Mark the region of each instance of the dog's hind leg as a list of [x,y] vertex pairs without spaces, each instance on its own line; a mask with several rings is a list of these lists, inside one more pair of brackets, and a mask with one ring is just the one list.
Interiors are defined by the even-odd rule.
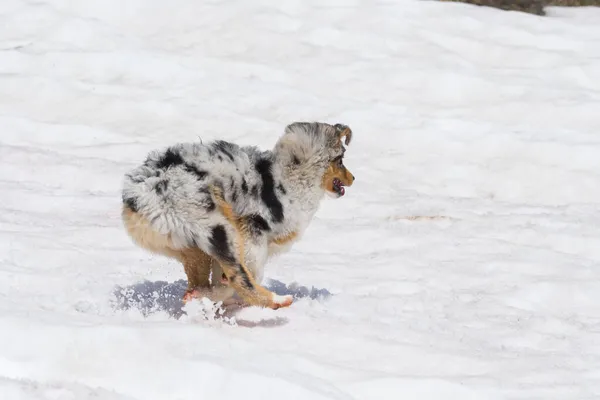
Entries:
[[213,261],[211,257],[203,251],[198,248],[188,248],[180,251],[178,257],[179,261],[183,264],[185,272],[188,278],[188,287],[183,299],[184,303],[197,296],[197,290],[210,287],[210,281],[209,279],[211,268]]
[[[183,262],[186,273],[188,276],[188,288],[183,298],[184,304],[194,299],[205,297],[216,303],[221,302],[225,305],[236,302],[232,299],[235,293],[235,290],[222,282],[223,271],[219,263],[206,253],[199,249],[193,249],[193,255]],[[211,284],[209,278],[211,271],[213,275]]]
[[135,243],[141,247],[153,253],[161,255],[178,260],[183,266],[188,279],[188,287],[182,301],[186,302],[197,297],[207,297],[215,302],[222,301],[233,295],[233,289],[227,288],[211,290],[209,278],[212,266],[217,264],[210,255],[198,248],[186,248],[180,249],[176,248],[168,235],[161,234],[152,229],[150,222],[143,216],[124,205],[122,211],[122,218],[127,232]]

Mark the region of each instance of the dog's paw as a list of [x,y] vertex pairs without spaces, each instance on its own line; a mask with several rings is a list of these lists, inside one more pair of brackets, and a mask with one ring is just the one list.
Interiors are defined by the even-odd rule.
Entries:
[[291,295],[287,295],[283,296],[273,293],[272,302],[271,308],[276,310],[277,309],[285,307],[289,307],[293,302],[293,298]]
[[191,301],[195,299],[200,298],[201,296],[200,292],[196,289],[188,289],[185,293],[182,299],[183,303],[186,304]]

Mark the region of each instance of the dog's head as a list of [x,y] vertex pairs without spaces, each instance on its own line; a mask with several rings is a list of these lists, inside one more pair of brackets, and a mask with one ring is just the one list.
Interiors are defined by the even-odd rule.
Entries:
[[345,194],[344,187],[352,185],[355,179],[353,175],[345,166],[343,162],[344,154],[346,150],[343,144],[349,145],[352,138],[352,131],[348,126],[341,124],[330,125],[326,123],[314,122],[310,123],[304,122],[295,122],[286,127],[284,136],[280,140],[277,147],[285,152],[288,158],[287,163],[294,167],[317,174],[316,178],[320,178],[320,185],[326,192],[334,197],[339,198]]

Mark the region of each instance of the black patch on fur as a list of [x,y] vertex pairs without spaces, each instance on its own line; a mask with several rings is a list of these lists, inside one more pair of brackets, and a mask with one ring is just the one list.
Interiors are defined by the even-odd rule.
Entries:
[[161,157],[156,164],[157,168],[164,169],[168,169],[168,168],[183,164],[184,162],[182,157],[178,150],[173,148],[169,148]]
[[259,159],[256,164],[256,168],[261,177],[263,183],[260,194],[262,200],[269,210],[271,214],[273,221],[277,223],[282,222],[284,217],[283,207],[275,193],[274,181],[273,176],[271,171],[272,163],[269,159]]
[[248,186],[246,181],[244,177],[242,180],[242,183],[241,188],[244,194],[247,194],[248,192]]
[[253,290],[254,288],[247,274],[243,271],[242,267],[238,264],[236,268],[239,273],[235,273],[226,278],[231,282],[235,281],[238,276],[240,277],[241,285],[247,289]]
[[209,241],[215,254],[219,259],[231,265],[237,264],[235,258],[231,252],[228,242],[227,238],[227,234],[223,225],[217,225],[211,229],[211,235]]
[[238,195],[236,190],[234,190],[231,196],[231,200],[234,204],[237,200]]
[[230,177],[230,189],[232,189],[233,190],[235,186],[235,181],[233,177]]
[[257,186],[253,186],[251,190],[251,195],[254,197],[258,197],[259,195],[258,191],[258,187]]
[[252,214],[246,218],[246,223],[249,230],[254,234],[259,235],[263,233],[271,230],[271,229],[268,223],[264,218],[257,214]]
[[300,163],[300,162],[299,158],[295,155],[293,155],[293,159],[292,160],[294,165],[299,165]]
[[240,276],[242,281],[242,284],[245,288],[253,290],[254,288],[251,281],[250,280],[249,276],[244,272],[243,271],[240,265],[238,265],[238,269],[239,268],[241,272]]
[[218,157],[218,160],[222,162],[223,160],[223,158],[220,154],[216,157]]
[[204,203],[203,205],[208,212],[212,212],[216,209],[216,205],[214,202],[208,189],[204,187],[203,187],[198,190],[199,191],[197,192],[204,196]]
[[284,195],[288,194],[287,193],[287,192],[284,186],[280,183],[279,183],[277,187],[278,190]]
[[215,210],[216,206],[216,205],[211,198],[207,198],[205,202],[205,207],[208,212],[211,212]]
[[198,169],[196,166],[189,164],[185,164],[184,169],[188,172],[194,175],[195,175],[198,180],[203,180],[208,174],[208,172],[203,170]]
[[123,197],[123,202],[131,211],[136,212],[140,209],[139,208],[137,202],[135,198],[127,197]]
[[162,195],[166,190],[168,187],[168,181],[166,180],[162,180],[157,183],[156,184],[154,188],[158,195]]
[[217,151],[222,153],[226,155],[232,162],[234,161],[234,157],[231,152],[233,149],[233,147],[231,143],[220,140],[217,140],[213,145]]

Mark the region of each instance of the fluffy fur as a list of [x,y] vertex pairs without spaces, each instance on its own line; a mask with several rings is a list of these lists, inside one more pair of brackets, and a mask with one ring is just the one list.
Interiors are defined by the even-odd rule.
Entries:
[[[344,194],[343,186],[352,186],[355,177],[343,166],[342,160],[345,150],[341,138],[346,137],[346,144],[350,143],[351,131],[346,125],[298,122],[287,126],[272,151],[263,151],[251,146],[243,147],[220,140],[206,144],[198,143],[177,144],[161,151],[152,152],[143,164],[134,169],[125,176],[123,188],[123,220],[127,231],[138,245],[151,251],[178,259],[184,266],[189,281],[189,290],[217,301],[229,299],[236,292],[247,304],[275,308],[291,305],[292,299],[288,296],[278,296],[261,286],[264,266],[269,256],[286,249],[300,237],[312,219],[325,192],[338,197]],[[208,278],[212,267],[213,288]]]

